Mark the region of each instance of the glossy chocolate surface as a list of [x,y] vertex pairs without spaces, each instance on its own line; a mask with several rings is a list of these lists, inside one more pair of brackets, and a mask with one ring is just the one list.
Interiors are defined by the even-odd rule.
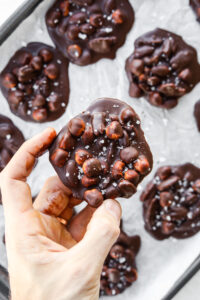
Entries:
[[[0,172],[3,170],[12,157],[24,141],[24,139],[23,135],[20,130],[16,127],[10,119],[2,115],[0,115]],[[0,195],[0,204],[1,202],[1,193]]]
[[158,169],[153,180],[147,185],[141,196],[141,201],[143,201],[143,208],[145,228],[153,237],[160,240],[165,239],[171,236],[177,238],[187,238],[197,233],[200,229],[200,169],[189,163],[177,166],[165,166]]
[[68,102],[69,92],[68,69],[68,60],[64,58],[61,54],[52,47],[41,43],[31,43],[16,52],[10,60],[0,75],[0,87],[9,105],[12,112],[19,117],[27,121],[38,122],[44,122],[56,120],[64,113]]
[[123,292],[127,288],[131,286],[137,279],[138,276],[137,271],[136,264],[135,260],[140,248],[141,242],[140,237],[136,235],[137,236],[129,236],[124,232],[122,230],[118,239],[111,249],[105,261],[101,276],[100,289],[100,296],[111,295],[109,296],[114,296]]
[[103,199],[120,197],[124,197],[128,198],[136,192],[136,187],[151,170],[153,162],[151,152],[145,139],[144,134],[140,126],[140,119],[132,108],[124,102],[115,99],[105,98],[97,100],[84,112],[72,119],[60,132],[50,148],[50,161],[64,184],[72,190],[73,196],[79,199],[85,200],[92,206],[97,207],[102,203]]
[[199,21],[200,23],[200,0],[190,0],[190,6],[191,6],[193,10],[196,15],[198,23]]
[[131,29],[134,19],[134,14],[131,4],[126,0],[79,0],[75,1],[69,0],[57,0],[49,10],[46,15],[46,22],[49,33],[53,41],[59,50],[72,62],[79,65],[87,65],[95,62],[102,58],[107,58],[114,59],[118,48],[124,44],[127,33]]
[[139,37],[134,43],[135,49],[132,55],[126,60],[126,70],[130,84],[129,92],[130,96],[137,98],[144,96],[152,105],[168,109],[175,107],[178,103],[178,99],[193,89],[200,79],[200,66],[198,62],[196,50],[185,42],[180,36],[162,29],[158,28]]

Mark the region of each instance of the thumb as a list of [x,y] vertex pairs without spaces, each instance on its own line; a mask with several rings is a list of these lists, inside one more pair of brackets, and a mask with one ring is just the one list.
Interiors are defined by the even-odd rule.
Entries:
[[102,205],[96,210],[91,219],[87,227],[87,230],[83,239],[79,244],[83,252],[87,254],[89,260],[95,262],[102,270],[102,266],[112,246],[117,239],[119,235],[120,231],[121,207],[119,203],[115,200],[108,200],[104,201]]

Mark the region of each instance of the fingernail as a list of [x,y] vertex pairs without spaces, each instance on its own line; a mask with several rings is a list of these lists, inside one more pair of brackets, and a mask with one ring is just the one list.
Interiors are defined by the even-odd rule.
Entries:
[[104,203],[105,207],[109,212],[111,214],[114,216],[118,223],[120,223],[121,215],[121,207],[119,203],[115,200],[114,200],[108,199],[110,200],[106,200]]

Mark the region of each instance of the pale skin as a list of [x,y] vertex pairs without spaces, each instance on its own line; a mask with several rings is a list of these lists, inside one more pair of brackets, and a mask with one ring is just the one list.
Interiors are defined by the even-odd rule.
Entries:
[[[49,128],[43,132],[24,143],[6,167],[0,174],[0,182],[5,218],[6,243],[12,300],[95,300],[99,298],[100,275],[104,261],[110,249],[120,233],[119,227],[121,215],[121,209],[119,203],[114,200],[107,200],[96,210],[87,206],[82,212],[72,218],[73,206],[79,202],[71,196],[70,190],[64,186],[57,177],[49,178],[33,204],[30,188],[26,181],[32,170],[36,159],[46,150],[56,136],[55,129]],[[72,217],[70,224],[67,228],[60,221],[67,223]]]

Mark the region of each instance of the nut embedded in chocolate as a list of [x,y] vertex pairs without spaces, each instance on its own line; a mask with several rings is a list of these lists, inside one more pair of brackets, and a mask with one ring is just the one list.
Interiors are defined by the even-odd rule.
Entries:
[[141,201],[143,201],[143,209],[145,225],[146,230],[155,238],[161,240],[172,236],[176,238],[186,238],[191,236],[200,231],[200,175],[200,169],[189,163],[178,166],[166,166],[159,168],[155,175],[155,179],[150,182],[141,196]]
[[126,70],[130,84],[129,92],[130,96],[138,98],[144,95],[152,105],[168,109],[172,108],[178,104],[178,99],[182,96],[191,91],[200,80],[200,66],[198,62],[196,49],[185,43],[181,37],[173,33],[158,28],[141,36],[135,42],[135,49],[132,55],[126,60]]
[[100,296],[104,296],[109,295],[114,296],[123,292],[127,288],[131,286],[133,282],[137,280],[137,271],[135,259],[137,254],[139,251],[141,242],[139,236],[135,236],[129,237],[126,233],[121,230],[120,236],[116,242],[111,249],[105,261],[101,275],[100,290]]
[[[24,142],[24,138],[22,133],[21,132],[13,123],[10,119],[2,115],[0,115],[0,172],[5,168],[7,164],[18,149],[22,144]],[[1,203],[1,192],[0,194],[0,205]]]
[[68,72],[68,62],[60,53],[50,46],[40,43],[31,43],[20,49],[13,55],[0,75],[0,86],[3,94],[8,101],[11,111],[18,116],[26,121],[39,122],[44,122],[56,120],[63,114],[67,106],[69,93]]
[[[151,170],[152,166],[152,156],[141,129],[139,119],[133,109],[125,103],[118,100],[108,98],[96,100],[88,109],[71,120],[61,131],[51,146],[50,151],[50,160],[63,183],[71,189],[74,197],[78,199],[85,200],[91,205],[96,205],[101,202],[99,199],[103,198],[103,200],[110,198],[125,197],[130,198],[136,191],[136,187]],[[57,152],[61,155],[61,164],[58,156],[54,157]],[[94,192],[86,193],[89,187]],[[95,202],[95,195],[99,197]]]
[[74,1],[58,0],[51,6],[46,15],[46,23],[48,31],[52,39],[56,46],[61,52],[65,56],[72,62],[79,65],[87,65],[95,62],[105,57],[111,59],[115,58],[117,49],[123,45],[127,34],[131,28],[134,20],[134,12],[128,0],[92,0],[84,1],[78,0]]

